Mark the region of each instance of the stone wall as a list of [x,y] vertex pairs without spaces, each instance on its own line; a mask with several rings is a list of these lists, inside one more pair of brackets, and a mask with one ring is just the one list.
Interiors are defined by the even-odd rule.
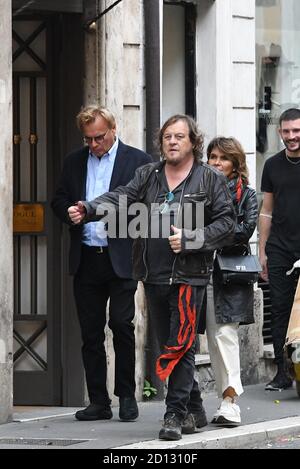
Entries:
[[[99,66],[98,73],[98,100],[116,115],[119,135],[126,143],[143,149],[145,145],[145,120],[144,116],[145,108],[144,36],[143,0],[124,0],[109,13],[99,22],[98,38],[99,42],[98,48],[99,54],[98,62]],[[103,2],[107,8],[112,2],[112,0]]]
[[[118,135],[125,143],[143,149],[145,148],[145,114],[144,33],[143,0],[124,0],[98,21],[96,28],[87,33],[86,37],[85,52],[86,69],[85,78],[85,104],[91,103],[98,103],[109,108],[116,116]],[[142,285],[139,285],[136,295],[135,331],[136,335],[136,376],[137,388],[136,395],[139,401],[142,397],[144,379],[146,328],[146,311]],[[106,346],[108,361],[108,388],[114,404],[118,404],[118,400],[113,396],[114,382],[114,367],[115,359],[112,341],[112,334],[107,326]],[[110,6],[115,0],[106,0],[101,2],[102,10]]]
[[200,128],[204,131],[207,144],[215,135],[233,136],[240,140],[247,155],[247,161],[250,172],[250,183],[255,187],[256,177],[255,96],[255,0],[198,0],[197,39],[197,98],[198,120]]

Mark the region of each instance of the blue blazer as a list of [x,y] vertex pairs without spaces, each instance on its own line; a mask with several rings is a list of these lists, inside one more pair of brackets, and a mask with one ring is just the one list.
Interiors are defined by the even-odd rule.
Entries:
[[[86,199],[86,188],[87,166],[89,151],[89,147],[84,147],[77,151],[71,153],[65,159],[61,176],[54,196],[51,205],[55,213],[60,220],[69,225],[71,242],[69,256],[69,271],[71,275],[75,275],[79,267],[81,256],[82,226],[76,226],[71,223],[68,214],[68,208],[77,201]],[[126,185],[134,176],[136,169],[152,161],[151,156],[136,148],[126,145],[120,141],[115,161],[109,190],[112,191],[119,186]],[[108,238],[108,248],[111,261],[115,272],[119,277],[128,279],[132,278],[132,239],[116,239]]]

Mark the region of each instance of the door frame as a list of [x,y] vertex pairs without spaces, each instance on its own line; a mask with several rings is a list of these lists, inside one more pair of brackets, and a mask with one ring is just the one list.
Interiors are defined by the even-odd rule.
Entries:
[[56,405],[73,406],[82,405],[84,401],[84,376],[80,351],[81,338],[74,304],[70,278],[67,273],[68,243],[67,234],[53,214],[50,205],[61,170],[64,157],[71,150],[80,145],[80,136],[75,126],[75,116],[82,105],[83,97],[84,53],[84,33],[82,25],[82,15],[62,13],[44,14],[32,14],[17,17],[13,20],[41,20],[47,23],[46,38],[47,49],[46,53],[47,107],[47,201],[45,209],[45,230],[47,234],[47,309],[48,316],[47,325],[47,363],[49,376],[42,376],[43,371],[17,371],[14,375],[14,405]]
[[[48,154],[59,155],[52,160],[52,185],[49,196],[52,200],[61,172],[64,159],[68,153],[81,146],[82,142],[81,136],[76,127],[75,118],[83,103],[84,63],[84,47],[85,33],[83,27],[83,15],[71,14],[59,14],[57,20],[53,25],[56,42],[50,67],[57,72],[52,75],[53,82],[51,88],[54,94],[51,101],[53,108],[48,110],[53,118],[52,124],[53,134],[49,142]],[[57,309],[60,313],[61,347],[61,361],[62,365],[61,386],[61,406],[83,406],[85,399],[85,387],[84,372],[81,355],[81,337],[73,293],[73,281],[68,272],[69,244],[69,235],[68,228],[61,223],[52,213],[56,251],[52,256],[56,263],[55,271],[57,272],[57,286],[59,293],[57,297]],[[72,36],[72,41],[68,40]]]

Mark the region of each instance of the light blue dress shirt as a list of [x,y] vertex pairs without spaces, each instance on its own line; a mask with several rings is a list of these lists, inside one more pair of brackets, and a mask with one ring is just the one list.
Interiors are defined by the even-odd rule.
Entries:
[[[110,184],[114,166],[119,143],[118,137],[109,151],[100,158],[94,155],[90,151],[87,164],[86,195],[86,200],[90,201],[103,194],[109,191]],[[108,245],[107,236],[104,223],[100,221],[98,222],[93,222],[85,224],[83,228],[83,235],[82,242],[89,246],[100,246],[104,247]]]

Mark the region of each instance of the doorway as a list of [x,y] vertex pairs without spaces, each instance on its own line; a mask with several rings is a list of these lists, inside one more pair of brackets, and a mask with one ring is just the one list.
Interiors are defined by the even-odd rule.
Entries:
[[[38,11],[15,17],[13,21],[13,80],[14,150],[14,405],[79,405],[83,398],[83,378],[79,354],[74,353],[72,359],[66,348],[68,343],[67,337],[76,329],[76,314],[66,330],[65,316],[71,313],[64,309],[66,304],[73,305],[64,298],[69,292],[62,287],[68,282],[62,256],[62,227],[54,218],[50,206],[64,155],[79,144],[79,137],[73,124],[75,115],[82,104],[83,68],[83,28],[80,14],[73,14]],[[69,367],[77,366],[77,376],[71,376],[67,371]],[[66,396],[66,388],[75,390]]]

